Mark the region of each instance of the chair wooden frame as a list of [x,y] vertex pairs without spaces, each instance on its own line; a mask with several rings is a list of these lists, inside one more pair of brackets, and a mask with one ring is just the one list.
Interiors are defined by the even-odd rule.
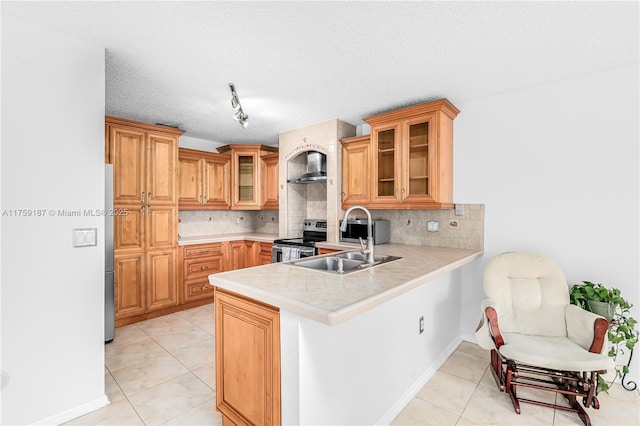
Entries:
[[[498,315],[494,308],[488,307],[485,312],[496,349],[491,350],[491,371],[494,379],[500,391],[508,393],[510,397],[516,413],[520,414],[520,402],[528,403],[576,413],[586,426],[591,426],[590,418],[578,401],[581,397],[584,407],[599,409],[599,402],[596,394],[598,375],[607,372],[603,370],[583,372],[558,370],[528,365],[506,358],[500,354],[498,350],[505,342],[498,325]],[[518,397],[517,387],[523,387],[544,390],[562,394],[569,404],[570,407]],[[594,337],[589,352],[600,353],[604,343],[609,323],[605,318],[598,318],[594,324]]]

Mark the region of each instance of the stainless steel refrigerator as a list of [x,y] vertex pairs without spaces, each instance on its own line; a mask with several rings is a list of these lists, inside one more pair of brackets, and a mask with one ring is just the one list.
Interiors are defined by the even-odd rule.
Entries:
[[114,276],[114,216],[111,214],[113,210],[113,164],[105,164],[105,247],[105,339],[105,343],[111,342],[115,337]]

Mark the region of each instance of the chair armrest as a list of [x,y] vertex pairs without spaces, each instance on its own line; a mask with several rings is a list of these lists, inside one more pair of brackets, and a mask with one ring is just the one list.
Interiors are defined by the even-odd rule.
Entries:
[[481,309],[482,311],[480,323],[476,331],[476,335],[477,343],[482,347],[489,350],[494,349],[499,349],[504,344],[504,340],[498,325],[498,315],[497,308],[491,299],[484,299],[481,304]]
[[570,304],[566,306],[565,313],[567,328],[567,334],[568,338],[590,352],[606,354],[608,350],[607,337],[609,322],[603,317],[581,308],[575,305]]

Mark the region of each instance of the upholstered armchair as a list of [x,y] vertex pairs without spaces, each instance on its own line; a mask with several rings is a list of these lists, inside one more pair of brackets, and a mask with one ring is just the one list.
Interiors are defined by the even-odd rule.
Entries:
[[[577,398],[582,398],[582,404],[586,407],[600,408],[596,393],[598,375],[614,367],[613,361],[606,355],[608,343],[606,338],[608,323],[606,319],[571,304],[569,300],[569,289],[562,269],[552,260],[537,254],[520,252],[510,252],[498,255],[489,261],[484,271],[483,286],[486,298],[481,303],[482,318],[476,333],[478,345],[491,351],[491,371],[500,390],[509,394],[516,412],[520,415],[520,403],[525,402],[577,413],[586,426],[591,424],[588,414],[580,405]],[[520,387],[540,389],[562,394],[569,403],[569,407],[519,397],[518,391]]]

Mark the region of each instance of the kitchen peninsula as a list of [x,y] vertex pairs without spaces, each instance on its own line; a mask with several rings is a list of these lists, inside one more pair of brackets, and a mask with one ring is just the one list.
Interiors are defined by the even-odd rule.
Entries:
[[[376,246],[376,253],[401,257],[402,259],[343,275],[303,268],[285,262],[210,275],[209,282],[216,290],[216,354],[217,406],[229,422],[268,424],[388,424],[453,351],[459,342],[460,302],[464,286],[478,283],[462,283],[461,267],[481,257],[483,251],[395,244]],[[345,249],[343,244],[325,243],[326,248]]]

